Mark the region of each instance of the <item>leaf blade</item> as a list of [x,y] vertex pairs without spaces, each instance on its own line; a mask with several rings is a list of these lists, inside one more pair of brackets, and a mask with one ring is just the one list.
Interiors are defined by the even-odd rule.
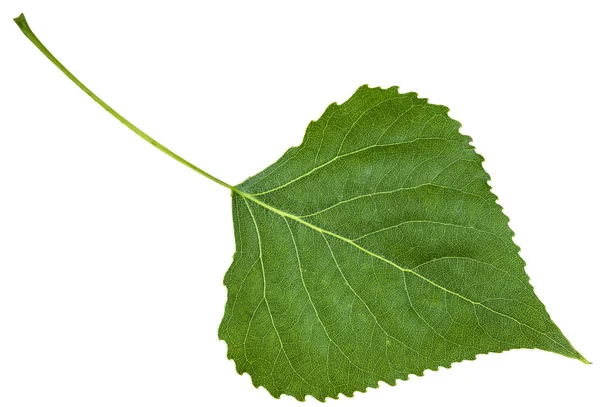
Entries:
[[[240,356],[231,349],[231,325],[218,331],[228,344],[228,356],[236,361],[239,373],[249,371],[255,386],[262,385],[276,397],[285,392],[301,400],[308,394],[320,400],[377,386],[381,379],[387,383],[466,359],[474,359],[477,354],[520,348],[540,348],[585,361],[551,320],[528,281],[506,217],[487,184],[489,177],[482,167],[482,159],[470,144],[471,139],[458,131],[460,124],[447,116],[448,109],[417,98],[416,94],[399,94],[397,88],[383,89],[360,88],[345,104],[331,104],[319,120],[310,124],[302,144],[287,151],[280,160],[234,189],[234,200],[243,200],[256,231],[262,268],[264,302],[276,305],[266,307],[279,343],[279,351],[266,351],[258,344],[267,342],[258,335],[251,346],[258,351],[255,363],[240,363]],[[251,372],[260,364],[273,366],[269,376]],[[240,273],[234,262],[227,275]],[[225,317],[234,313],[227,302]],[[285,368],[281,353],[285,354],[289,368]],[[268,364],[259,359],[270,353]]]

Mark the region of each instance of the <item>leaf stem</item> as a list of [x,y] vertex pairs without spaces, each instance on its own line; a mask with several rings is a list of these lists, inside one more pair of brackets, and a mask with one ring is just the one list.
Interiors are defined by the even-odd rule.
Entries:
[[193,170],[216,183],[233,191],[234,187],[208,173],[185,159],[158,142],[129,121],[107,104],[79,80],[59,61],[55,58],[52,54],[33,33],[26,20],[24,13],[13,19],[24,34],[42,53],[74,83],[97,103],[118,120],[140,137],[161,151]]

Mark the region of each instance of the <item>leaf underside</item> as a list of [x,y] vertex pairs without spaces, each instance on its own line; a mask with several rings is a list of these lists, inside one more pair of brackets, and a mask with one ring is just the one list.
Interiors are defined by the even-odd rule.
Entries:
[[318,121],[309,123],[302,145],[289,149],[277,162],[234,188],[232,196],[236,251],[233,262],[224,279],[229,294],[218,336],[228,344],[228,357],[235,361],[238,373],[249,373],[255,386],[264,386],[275,398],[285,393],[303,401],[308,394],[321,401],[378,386],[380,380],[394,386],[397,379],[403,379],[483,354],[519,348],[537,348],[585,361],[554,324],[533,291],[504,214],[488,184],[489,177],[482,167],[482,159],[470,144],[471,139],[459,132],[460,124],[449,117],[447,107],[429,104],[414,93],[399,94],[397,87],[384,89],[362,86],[346,103],[330,105]]

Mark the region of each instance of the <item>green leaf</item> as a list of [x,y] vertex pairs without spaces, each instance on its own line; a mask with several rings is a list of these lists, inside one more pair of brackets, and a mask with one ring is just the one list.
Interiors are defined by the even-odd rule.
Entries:
[[275,398],[285,393],[303,401],[308,394],[321,401],[378,386],[379,380],[389,383],[467,359],[472,360],[478,354],[521,348],[538,348],[590,363],[568,343],[531,288],[508,222],[487,183],[489,178],[467,137],[459,133],[460,124],[447,116],[448,108],[430,104],[413,93],[399,94],[397,88],[373,89],[363,86],[343,105],[332,104],[318,121],[310,123],[302,145],[288,150],[276,163],[235,188],[215,177],[160,144],[105,103],[59,62],[33,33],[22,13],[15,21],[26,37],[59,69],[98,104],[144,140],[186,166],[232,192],[236,253],[224,280],[229,294],[219,336],[228,343],[228,356],[235,361],[239,373],[248,372],[255,386],[264,386]]
[[238,373],[249,372],[255,386],[264,386],[275,398],[285,393],[303,401],[308,394],[321,401],[378,386],[379,380],[389,383],[467,359],[472,360],[478,354],[521,348],[537,348],[585,361],[554,324],[530,285],[507,219],[487,183],[489,179],[468,137],[459,133],[460,124],[448,116],[446,107],[430,104],[413,93],[399,94],[397,88],[382,89],[363,86],[343,105],[332,104],[319,120],[309,125],[302,145],[290,149],[273,165],[234,188],[232,196],[236,247],[234,260],[225,277],[229,297],[218,335],[228,343],[228,357],[235,361]]

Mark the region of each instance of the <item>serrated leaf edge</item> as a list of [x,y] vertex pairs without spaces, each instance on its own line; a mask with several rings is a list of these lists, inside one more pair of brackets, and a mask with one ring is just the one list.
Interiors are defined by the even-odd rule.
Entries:
[[[459,361],[452,362],[447,365],[439,365],[435,367],[426,369],[418,373],[408,374],[406,378],[396,378],[393,383],[389,383],[384,380],[380,380],[374,385],[368,385],[349,394],[341,392],[332,397],[328,396],[322,399],[309,395],[320,402],[324,402],[329,398],[337,400],[341,394],[351,399],[355,393],[366,393],[368,389],[379,389],[381,382],[395,387],[399,380],[406,381],[412,376],[423,377],[427,371],[438,371],[440,367],[449,369],[455,364],[467,361],[475,361],[479,355],[496,354],[504,353],[510,350],[484,352],[476,354],[473,358],[465,358]],[[255,198],[269,191],[256,194],[248,194],[234,187],[231,194],[236,193],[242,197],[245,201],[250,200],[267,209],[283,217],[292,219],[322,233],[326,233],[353,245],[358,246],[351,240],[342,237],[303,220],[302,218],[279,210]],[[521,248],[514,241],[515,234],[510,225],[510,218],[504,214],[504,209],[498,202],[498,196],[493,193],[490,183],[491,178],[485,169],[484,170],[488,176],[485,182],[489,193],[492,195],[494,203],[499,207],[501,214],[505,217],[510,233],[511,241],[516,245],[517,253],[521,253]],[[473,301],[457,293],[452,292],[427,279],[419,274],[409,269],[405,269],[386,259],[359,246],[360,250],[364,250],[369,254],[405,272],[410,272],[442,289],[458,296],[472,303]],[[237,362],[231,357],[228,350],[227,355],[228,360],[232,360],[239,375],[248,374],[254,387],[257,388],[262,387],[272,396],[279,400],[281,395],[287,393],[274,394],[262,385],[256,383],[250,372],[245,370],[239,371]],[[454,119],[458,124],[458,132],[468,140],[468,144],[475,152],[482,166],[485,160],[476,150],[472,143],[471,137],[460,132],[462,124]],[[563,347],[565,347],[541,332],[511,317],[486,307],[491,311],[512,319],[547,337],[552,341]],[[398,85],[384,89],[380,87],[371,87],[364,85],[358,89],[366,88],[375,90],[380,89],[384,91],[396,90],[400,94]],[[578,352],[574,353],[569,351],[573,356],[568,357],[579,360],[586,364],[592,364]],[[444,108],[449,117],[450,109],[443,105],[431,104],[429,105]],[[307,397],[298,397],[294,395],[288,395],[303,403]],[[419,99],[429,103],[427,98],[418,98],[418,94],[414,92],[406,92],[413,94]],[[327,107],[327,109],[336,106],[341,106],[336,101]],[[521,347],[517,349],[538,349],[533,347]],[[224,341],[228,348],[227,341],[219,336],[219,339]],[[527,278],[526,282],[530,283],[530,277],[526,274]],[[546,306],[542,302],[542,306],[545,312]],[[295,149],[300,146],[294,146],[289,149]],[[525,268],[527,263],[523,260]]]

